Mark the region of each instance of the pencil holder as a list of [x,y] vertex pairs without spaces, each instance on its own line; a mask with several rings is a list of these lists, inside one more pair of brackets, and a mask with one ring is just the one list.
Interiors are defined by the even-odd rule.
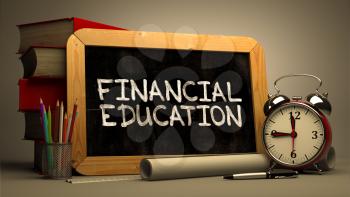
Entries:
[[64,144],[55,143],[51,144],[46,144],[45,152],[44,155],[43,170],[43,174],[47,176],[48,178],[57,179],[64,179],[71,178],[72,176],[71,160],[72,150],[72,144]]

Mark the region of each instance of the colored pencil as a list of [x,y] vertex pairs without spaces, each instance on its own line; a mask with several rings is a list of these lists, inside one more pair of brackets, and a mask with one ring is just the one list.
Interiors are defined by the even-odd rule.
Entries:
[[43,130],[44,134],[45,142],[48,143],[48,138],[46,130],[46,126],[44,125],[46,125],[45,120],[46,119],[45,116],[45,108],[42,100],[40,97],[40,108],[42,123]]
[[63,102],[61,102],[60,109],[60,115],[59,119],[60,117],[59,126],[59,143],[62,143],[63,125],[64,107]]
[[49,143],[52,143],[52,132],[51,121],[52,123],[51,118],[51,110],[49,105],[48,110],[48,133]]
[[76,117],[77,113],[77,106],[78,104],[76,99],[74,106],[72,114],[72,118],[71,122],[69,135],[68,138],[69,141],[68,142],[72,141],[71,140],[74,127]]
[[73,135],[74,129],[74,127],[76,120],[78,116],[78,109],[75,114],[74,120],[72,120],[71,126],[72,130],[70,131],[69,140],[68,142],[71,142],[71,139]]
[[44,113],[44,125],[46,136],[45,134],[46,138],[46,143],[50,143],[48,131],[48,119],[46,109],[44,104],[43,103]]
[[72,120],[72,116],[68,115],[68,121],[67,128],[66,139],[65,143],[68,143],[69,142],[70,130]]
[[54,118],[54,123],[55,121],[54,125],[53,134],[54,132],[53,137],[54,141],[57,142],[58,142],[59,134],[59,125],[60,111],[59,102],[57,99],[54,115],[55,113]]
[[45,131],[43,119],[41,112],[40,113],[40,120],[41,128],[43,132],[44,136],[43,134],[44,137],[44,141],[46,141],[45,135]]
[[43,102],[44,114],[44,121],[45,135],[45,139],[46,143],[50,143],[49,137],[49,133],[47,125],[47,115],[44,103]]
[[[45,140],[46,144],[47,144],[51,143],[50,138],[49,140],[48,124],[48,117],[45,108],[45,106],[41,98],[40,99],[40,110],[42,114],[42,124],[43,124]],[[53,163],[52,156],[52,149],[49,147],[48,146],[47,153],[47,157],[48,167],[49,169],[52,168]]]
[[64,116],[63,127],[63,136],[62,143],[65,143],[66,141],[67,130],[68,120],[67,114],[66,112]]

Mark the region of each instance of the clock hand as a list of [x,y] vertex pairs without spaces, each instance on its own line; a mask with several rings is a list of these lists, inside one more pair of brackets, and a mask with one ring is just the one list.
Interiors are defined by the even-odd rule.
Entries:
[[295,149],[295,119],[291,113],[291,124],[292,130],[291,134],[292,140],[292,151],[296,150]]
[[274,137],[278,137],[291,136],[291,133],[280,132],[273,130],[271,133],[272,136]]

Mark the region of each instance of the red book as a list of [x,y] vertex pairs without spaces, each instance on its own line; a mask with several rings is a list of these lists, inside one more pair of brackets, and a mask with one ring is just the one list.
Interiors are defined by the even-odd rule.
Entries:
[[18,53],[23,53],[31,46],[48,46],[65,47],[67,40],[71,34],[80,29],[85,28],[105,29],[126,30],[122,28],[108,25],[75,17],[70,18],[65,18],[53,20],[25,24],[17,25],[19,29],[20,35],[20,45]]
[[40,110],[40,99],[41,97],[47,109],[49,105],[53,109],[55,108],[57,100],[63,101],[66,105],[66,78],[46,78],[42,77],[42,78],[36,77],[38,78],[20,79],[18,83],[19,87],[19,111],[23,112],[30,111],[36,111]]

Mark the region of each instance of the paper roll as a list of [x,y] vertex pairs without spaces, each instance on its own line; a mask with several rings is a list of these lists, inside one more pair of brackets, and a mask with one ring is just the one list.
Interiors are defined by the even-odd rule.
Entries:
[[147,158],[143,159],[140,163],[141,177],[145,180],[160,180],[167,179],[190,178],[196,177],[217,176],[226,175],[236,173],[253,172],[264,171],[269,168],[269,159],[265,155],[261,154],[239,154],[235,155],[209,156],[190,156],[167,158]]
[[318,164],[320,169],[324,171],[329,171],[334,169],[335,167],[336,155],[334,147],[330,147],[330,148],[327,154],[324,159],[319,162]]

